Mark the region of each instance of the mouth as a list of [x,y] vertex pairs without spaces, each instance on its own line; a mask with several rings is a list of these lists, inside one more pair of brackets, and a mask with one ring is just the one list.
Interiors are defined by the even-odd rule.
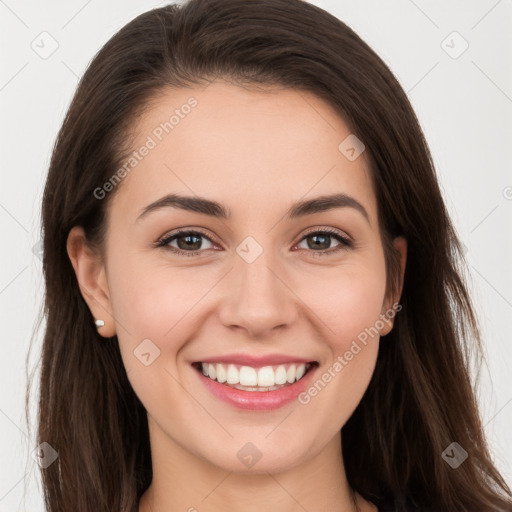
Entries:
[[196,362],[191,365],[199,380],[211,394],[211,396],[238,409],[256,411],[269,411],[278,409],[294,401],[311,383],[319,366],[319,362],[305,360],[285,363],[283,357],[275,356],[273,361],[268,357],[266,363],[277,362],[281,364],[261,366],[262,360],[258,363],[254,361],[251,366],[237,364],[231,356],[232,362],[224,362],[220,359],[208,362]]
[[192,367],[208,379],[217,383],[233,389],[250,392],[270,392],[292,386],[297,382],[301,380],[315,368],[320,364],[316,361],[312,361],[305,363],[294,363],[294,362],[256,367],[229,363],[218,363],[196,362],[192,363]]

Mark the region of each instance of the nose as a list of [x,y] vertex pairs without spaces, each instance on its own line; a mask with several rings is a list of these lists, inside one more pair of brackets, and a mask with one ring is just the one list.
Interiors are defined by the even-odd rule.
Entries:
[[246,331],[247,336],[254,338],[260,338],[271,334],[273,330],[283,329],[291,325],[298,316],[298,300],[287,280],[286,273],[272,256],[270,250],[262,253],[256,260],[251,263],[246,262],[243,258],[236,256],[234,260],[234,266],[224,282],[224,297],[219,306],[219,317],[222,324],[233,330]]

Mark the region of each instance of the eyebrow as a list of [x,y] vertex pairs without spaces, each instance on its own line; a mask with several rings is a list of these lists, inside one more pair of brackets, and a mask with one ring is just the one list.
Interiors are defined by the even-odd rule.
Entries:
[[[218,202],[197,196],[183,196],[176,194],[168,194],[145,207],[137,219],[138,220],[157,210],[170,207],[177,208],[227,220],[232,217],[232,213],[230,209]],[[290,220],[333,209],[347,207],[352,208],[362,214],[366,221],[370,224],[369,214],[362,204],[352,197],[345,194],[337,194],[320,196],[312,199],[300,201],[296,203],[286,212],[285,217]]]

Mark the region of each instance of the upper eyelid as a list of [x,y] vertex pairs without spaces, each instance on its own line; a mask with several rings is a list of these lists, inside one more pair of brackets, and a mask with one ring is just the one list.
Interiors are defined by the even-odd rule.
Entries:
[[337,235],[352,241],[352,237],[345,231],[338,228],[328,227],[321,227],[317,228],[312,228],[305,231],[307,232],[302,233],[301,238],[298,240],[300,241],[307,235],[319,232],[327,232],[328,234]]
[[188,234],[197,234],[206,238],[213,243],[217,243],[213,237],[207,234],[200,229],[196,228],[178,228],[178,230],[167,233],[158,239],[157,243],[164,242],[172,238]]

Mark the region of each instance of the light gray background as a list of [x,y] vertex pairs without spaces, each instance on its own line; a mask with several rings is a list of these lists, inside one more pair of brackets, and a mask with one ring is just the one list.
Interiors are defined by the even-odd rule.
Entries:
[[[467,250],[472,292],[483,330],[489,368],[484,366],[478,393],[485,429],[495,462],[510,486],[512,482],[512,345],[510,338],[512,311],[512,214],[511,134],[512,130],[512,4],[511,0],[454,1],[448,2],[419,0],[365,1],[313,0],[314,4],[326,9],[350,25],[389,65],[410,97],[431,148],[448,208]],[[30,455],[36,443],[28,435],[24,417],[25,359],[42,300],[41,262],[38,255],[40,200],[54,140],[79,79],[93,55],[120,27],[140,13],[168,2],[75,0],[70,1],[22,2],[0,0],[0,32],[2,55],[0,78],[1,129],[0,218],[2,241],[0,272],[0,302],[2,339],[0,363],[0,512],[27,510],[34,512],[43,511],[37,466]],[[38,362],[42,331],[35,338],[31,367]],[[42,54],[51,50],[58,43],[56,51],[50,56]]]

